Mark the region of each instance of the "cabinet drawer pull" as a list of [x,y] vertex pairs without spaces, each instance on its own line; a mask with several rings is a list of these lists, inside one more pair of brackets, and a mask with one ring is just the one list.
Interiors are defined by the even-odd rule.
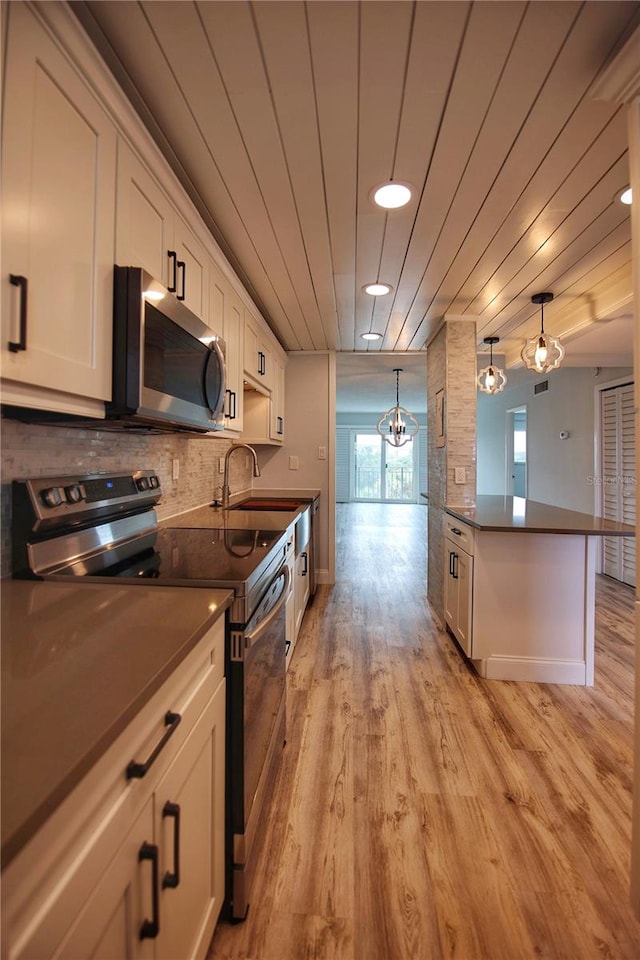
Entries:
[[145,842],[141,846],[138,856],[138,861],[150,860],[152,865],[152,920],[145,918],[142,923],[139,933],[140,940],[149,938],[153,939],[157,937],[159,932],[159,890],[158,845]]
[[146,761],[141,763],[134,760],[130,761],[126,769],[126,775],[127,779],[138,778],[143,778],[151,767],[166,744],[177,728],[181,720],[181,715],[168,711],[165,716],[164,721],[167,728],[158,743],[149,756]]
[[172,277],[167,288],[169,292],[176,293],[177,289],[177,253],[172,250],[168,250],[167,252],[169,260],[171,261],[171,271]]
[[[186,262],[177,260],[177,269],[182,271],[182,293],[180,294],[176,293],[177,300],[184,301],[186,296]],[[177,281],[176,283],[176,290],[177,288]]]
[[308,573],[308,555],[306,551],[301,554],[301,555],[304,559],[304,567],[301,573],[302,576],[306,576]]
[[451,531],[452,533],[456,535],[460,536],[462,535],[462,531],[460,529],[453,527],[452,526]]
[[173,872],[169,871],[165,872],[162,882],[163,889],[168,888],[178,888],[180,880],[180,805],[167,801],[164,806],[162,814],[163,818],[174,818],[174,824],[173,865]]
[[23,276],[10,274],[9,279],[11,284],[19,288],[20,305],[19,316],[19,341],[8,341],[8,347],[11,352],[23,351],[27,349],[27,278]]

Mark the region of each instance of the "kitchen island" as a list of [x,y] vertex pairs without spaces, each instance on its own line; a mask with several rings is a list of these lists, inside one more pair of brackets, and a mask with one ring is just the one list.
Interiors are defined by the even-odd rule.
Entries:
[[482,678],[592,685],[594,681],[594,640],[595,584],[598,538],[605,536],[636,536],[633,526],[512,496],[478,496],[475,507],[446,506],[444,521],[445,553],[445,622]]

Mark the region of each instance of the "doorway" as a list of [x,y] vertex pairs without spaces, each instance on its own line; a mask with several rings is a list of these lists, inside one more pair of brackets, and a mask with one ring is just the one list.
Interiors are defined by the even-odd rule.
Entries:
[[506,468],[507,468],[506,487],[507,494],[523,498],[527,497],[527,410],[526,405],[513,408],[507,411],[508,424],[506,433],[507,443]]
[[350,465],[351,487],[350,500],[404,503],[413,503],[417,502],[418,446],[417,438],[412,438],[400,447],[396,447],[387,443],[374,429],[365,429],[351,430],[351,461]]

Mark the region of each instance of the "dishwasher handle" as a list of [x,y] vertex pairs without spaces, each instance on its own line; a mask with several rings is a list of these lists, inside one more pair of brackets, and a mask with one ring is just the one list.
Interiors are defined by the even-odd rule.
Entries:
[[245,634],[244,641],[244,645],[245,649],[258,642],[263,634],[278,615],[286,601],[289,590],[290,578],[290,571],[288,565],[284,565],[280,570],[275,579],[279,579],[283,574],[284,578],[284,584],[280,596],[278,600],[265,619],[260,622],[254,629]]

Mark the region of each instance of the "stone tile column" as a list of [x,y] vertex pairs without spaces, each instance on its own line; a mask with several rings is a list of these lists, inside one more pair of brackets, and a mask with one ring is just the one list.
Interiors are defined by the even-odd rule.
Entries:
[[444,585],[443,522],[445,505],[475,506],[476,490],[476,381],[477,359],[475,318],[446,315],[443,326],[427,347],[428,475],[429,514],[428,519],[428,598],[439,618],[444,619]]

